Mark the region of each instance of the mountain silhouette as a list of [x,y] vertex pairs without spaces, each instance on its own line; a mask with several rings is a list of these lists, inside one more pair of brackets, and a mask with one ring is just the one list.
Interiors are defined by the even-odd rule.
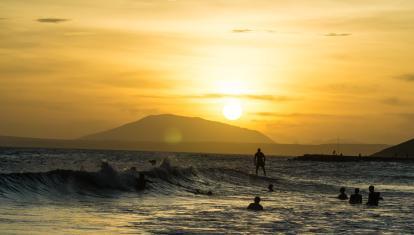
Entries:
[[374,154],[373,155],[373,156],[384,157],[414,157],[414,139],[412,139],[408,141],[402,143],[385,149],[381,151]]
[[213,142],[220,143],[274,143],[270,138],[257,131],[238,127],[219,122],[211,121],[196,117],[188,117],[169,114],[163,114],[161,115],[151,115],[134,122],[129,123],[113,129],[85,136],[80,138],[82,140],[109,141],[130,141],[149,142],[170,143]]

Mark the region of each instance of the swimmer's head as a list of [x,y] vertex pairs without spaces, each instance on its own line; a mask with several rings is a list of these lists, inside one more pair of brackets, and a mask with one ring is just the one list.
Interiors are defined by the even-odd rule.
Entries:
[[105,159],[101,161],[101,166],[100,164],[101,169],[106,169],[111,168],[109,164],[106,160],[107,159]]
[[340,190],[341,193],[344,193],[345,191],[345,187],[341,187]]
[[254,202],[258,204],[259,202],[260,204],[261,198],[257,196],[254,198]]
[[273,191],[273,184],[269,184],[268,189],[270,190],[268,191]]
[[354,192],[356,193],[354,194],[358,194],[360,191],[360,189],[359,188],[355,188]]
[[370,192],[374,192],[374,186],[372,184],[370,187],[369,185],[369,190]]

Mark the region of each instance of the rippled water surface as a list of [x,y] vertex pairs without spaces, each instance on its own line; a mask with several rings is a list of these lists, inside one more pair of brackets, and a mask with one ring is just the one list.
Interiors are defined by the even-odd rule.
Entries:
[[[17,149],[2,148],[0,154],[0,234],[97,234],[126,233],[131,234],[154,233],[274,233],[363,233],[378,232],[394,234],[414,232],[414,163],[367,162],[326,163],[289,161],[285,158],[268,158],[268,178],[253,176],[252,156],[235,156],[114,151]],[[352,206],[345,202],[335,199],[340,186],[346,186],[349,194],[353,187],[360,187],[365,201],[367,197],[367,186],[374,184],[384,198],[379,207]],[[136,192],[133,185],[138,172],[144,172],[151,182],[144,192]],[[252,212],[245,209],[255,195],[262,197],[263,212]],[[101,160],[106,160],[117,172],[99,172]],[[275,192],[269,193],[266,189],[269,183],[275,184]],[[156,166],[150,165],[149,160],[157,160]],[[137,172],[127,171],[131,167],[137,167]],[[211,189],[213,196],[205,195]]]

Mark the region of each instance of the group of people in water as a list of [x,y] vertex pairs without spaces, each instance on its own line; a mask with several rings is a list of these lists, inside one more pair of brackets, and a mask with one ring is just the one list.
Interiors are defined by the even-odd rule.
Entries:
[[[378,206],[380,200],[384,199],[381,197],[379,192],[375,192],[375,187],[371,185],[370,187],[369,185],[369,191],[368,200],[366,204],[366,205],[371,206]],[[349,203],[352,204],[362,204],[362,196],[360,193],[360,189],[355,187],[354,194],[350,195],[349,199]],[[259,211],[263,210],[263,206],[260,203],[261,199],[260,197],[256,196],[253,203],[250,203],[247,209],[255,211]],[[346,191],[345,187],[341,187],[340,190],[340,194],[336,197],[340,200],[348,200],[348,195],[344,192]],[[273,184],[269,184],[268,189],[269,192],[273,192]]]
[[[266,158],[260,148],[259,148],[254,156],[254,163],[256,167],[256,175],[258,174],[259,168],[262,168],[264,174],[266,177],[266,172],[265,168]],[[146,176],[142,173],[139,173],[139,177],[137,179],[136,177],[135,188],[137,191],[141,191],[145,189],[147,185],[147,182],[151,182],[144,177]],[[109,166],[107,162],[103,162],[101,166],[101,169],[107,168]],[[135,167],[131,167],[130,171],[134,173],[136,172],[136,168]],[[156,164],[156,160],[151,160],[149,161],[153,166]],[[273,186],[271,183],[269,186],[269,191],[273,191]],[[205,194],[211,196],[213,192],[209,191]],[[200,194],[200,191],[196,191],[195,194]],[[259,201],[260,203],[260,199],[259,197]]]
[[[254,163],[256,167],[256,175],[258,175],[259,168],[262,168],[264,174],[266,177],[266,172],[265,168],[266,158],[260,148],[259,148],[254,156]],[[368,200],[366,205],[371,206],[378,206],[380,200],[383,200],[379,192],[375,192],[375,188],[372,184],[369,188]],[[354,193],[349,198],[349,204],[362,204],[362,196],[359,188],[355,188]],[[257,211],[263,210],[263,206],[260,205],[261,197],[256,196],[253,203],[250,203],[247,209]],[[341,187],[339,196],[338,194],[338,199],[343,200],[348,200],[348,195],[344,192],[346,191],[345,187]],[[273,184],[269,184],[268,189],[269,192],[274,192]]]
[[[384,199],[380,196],[380,192],[375,192],[375,188],[372,184],[368,189],[369,190],[368,199],[366,205],[371,206],[377,206],[379,205],[379,201]],[[352,204],[362,204],[362,194],[361,196],[359,187],[354,189],[354,194],[352,194],[349,198],[349,203]],[[345,187],[341,187],[340,189],[340,193],[337,198],[340,200],[348,200],[348,195],[344,192],[346,191]]]
[[[266,177],[265,163],[266,165],[266,158],[263,152],[259,148],[254,156],[254,162],[256,169],[256,175],[258,175],[259,168],[262,168],[264,174]],[[383,200],[379,192],[375,192],[375,188],[371,185],[369,189],[368,201],[367,201],[366,205],[373,206],[378,206],[379,200]],[[139,177],[136,178],[135,187],[136,191],[140,191],[144,190],[147,186],[147,182],[151,182],[144,177],[146,176],[142,173],[139,173]],[[355,188],[354,194],[350,195],[349,200],[349,204],[362,204],[362,196],[359,188]],[[260,204],[261,198],[258,196],[256,196],[253,203],[250,203],[246,209],[257,211],[263,210],[263,206]],[[345,187],[340,187],[340,194],[336,197],[340,200],[348,200],[348,196],[345,191],[346,191]],[[107,162],[102,162],[101,171],[108,171],[112,170],[112,169]],[[273,193],[273,184],[268,184],[268,191]],[[131,167],[130,171],[136,172],[136,167]],[[205,194],[210,196],[213,194],[210,190]],[[156,160],[150,161],[152,165],[156,164]],[[196,191],[195,194],[200,194],[200,191]]]

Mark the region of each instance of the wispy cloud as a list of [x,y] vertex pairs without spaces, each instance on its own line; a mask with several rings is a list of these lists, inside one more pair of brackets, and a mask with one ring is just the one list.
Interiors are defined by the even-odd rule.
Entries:
[[69,21],[69,19],[61,18],[40,18],[35,21],[37,21],[41,23],[62,23],[68,21]]
[[411,121],[414,119],[414,113],[401,113],[397,115],[399,115],[399,116],[407,119]]
[[295,97],[282,96],[266,95],[241,94],[239,95],[226,94],[210,93],[209,94],[195,95],[168,95],[164,96],[156,95],[137,95],[136,97],[144,98],[165,99],[212,99],[233,98],[245,99],[258,100],[266,101],[279,102],[285,102],[297,100],[299,99]]
[[297,98],[290,97],[286,96],[263,95],[245,94],[226,94],[212,93],[208,93],[210,94],[199,95],[185,96],[188,98],[195,98],[204,99],[202,98],[210,99],[231,98],[249,99],[256,100],[272,101],[279,102],[283,102],[296,100]]
[[164,89],[169,89],[173,88],[177,86],[176,81],[169,79],[167,71],[159,70],[141,69],[143,70],[128,71],[130,72],[115,73],[106,75],[102,75],[100,78],[96,79],[97,82],[114,87],[126,88],[143,89],[155,89],[159,90]]
[[246,33],[254,31],[253,30],[245,28],[242,28],[238,29],[233,29],[232,32],[235,33]]
[[405,7],[405,8],[382,10],[378,10],[374,11],[370,14],[344,18],[340,16],[336,16],[327,21],[326,19],[321,23],[324,27],[335,28],[345,28],[352,27],[352,30],[358,30],[375,31],[390,30],[394,31],[405,30],[410,30],[414,28],[412,22],[414,18],[411,7]]
[[371,84],[369,85],[348,83],[329,83],[331,84],[323,85],[320,87],[321,91],[326,92],[338,93],[342,93],[353,94],[370,92],[373,93],[378,91],[380,87],[376,84]]
[[296,34],[300,34],[299,32],[289,31],[277,31],[273,29],[260,29],[242,28],[236,28],[231,30],[232,33],[253,33],[251,32],[259,33],[278,34],[290,34],[288,35]]
[[386,113],[386,115],[395,116],[400,118],[406,121],[409,121],[411,123],[414,118],[414,112],[402,112],[398,113]]
[[353,34],[347,33],[328,33],[323,36],[334,37],[339,37],[350,36]]
[[297,117],[308,118],[357,118],[357,116],[345,115],[326,114],[324,113],[287,113],[269,112],[258,112],[254,113],[251,113],[258,116],[267,117],[287,118],[293,118],[291,117],[299,118]]
[[398,105],[404,105],[407,103],[397,97],[387,97],[389,98],[382,99],[381,102],[382,103],[389,105],[395,106]]
[[398,76],[395,78],[409,82],[414,82],[414,74],[405,74],[403,75]]

